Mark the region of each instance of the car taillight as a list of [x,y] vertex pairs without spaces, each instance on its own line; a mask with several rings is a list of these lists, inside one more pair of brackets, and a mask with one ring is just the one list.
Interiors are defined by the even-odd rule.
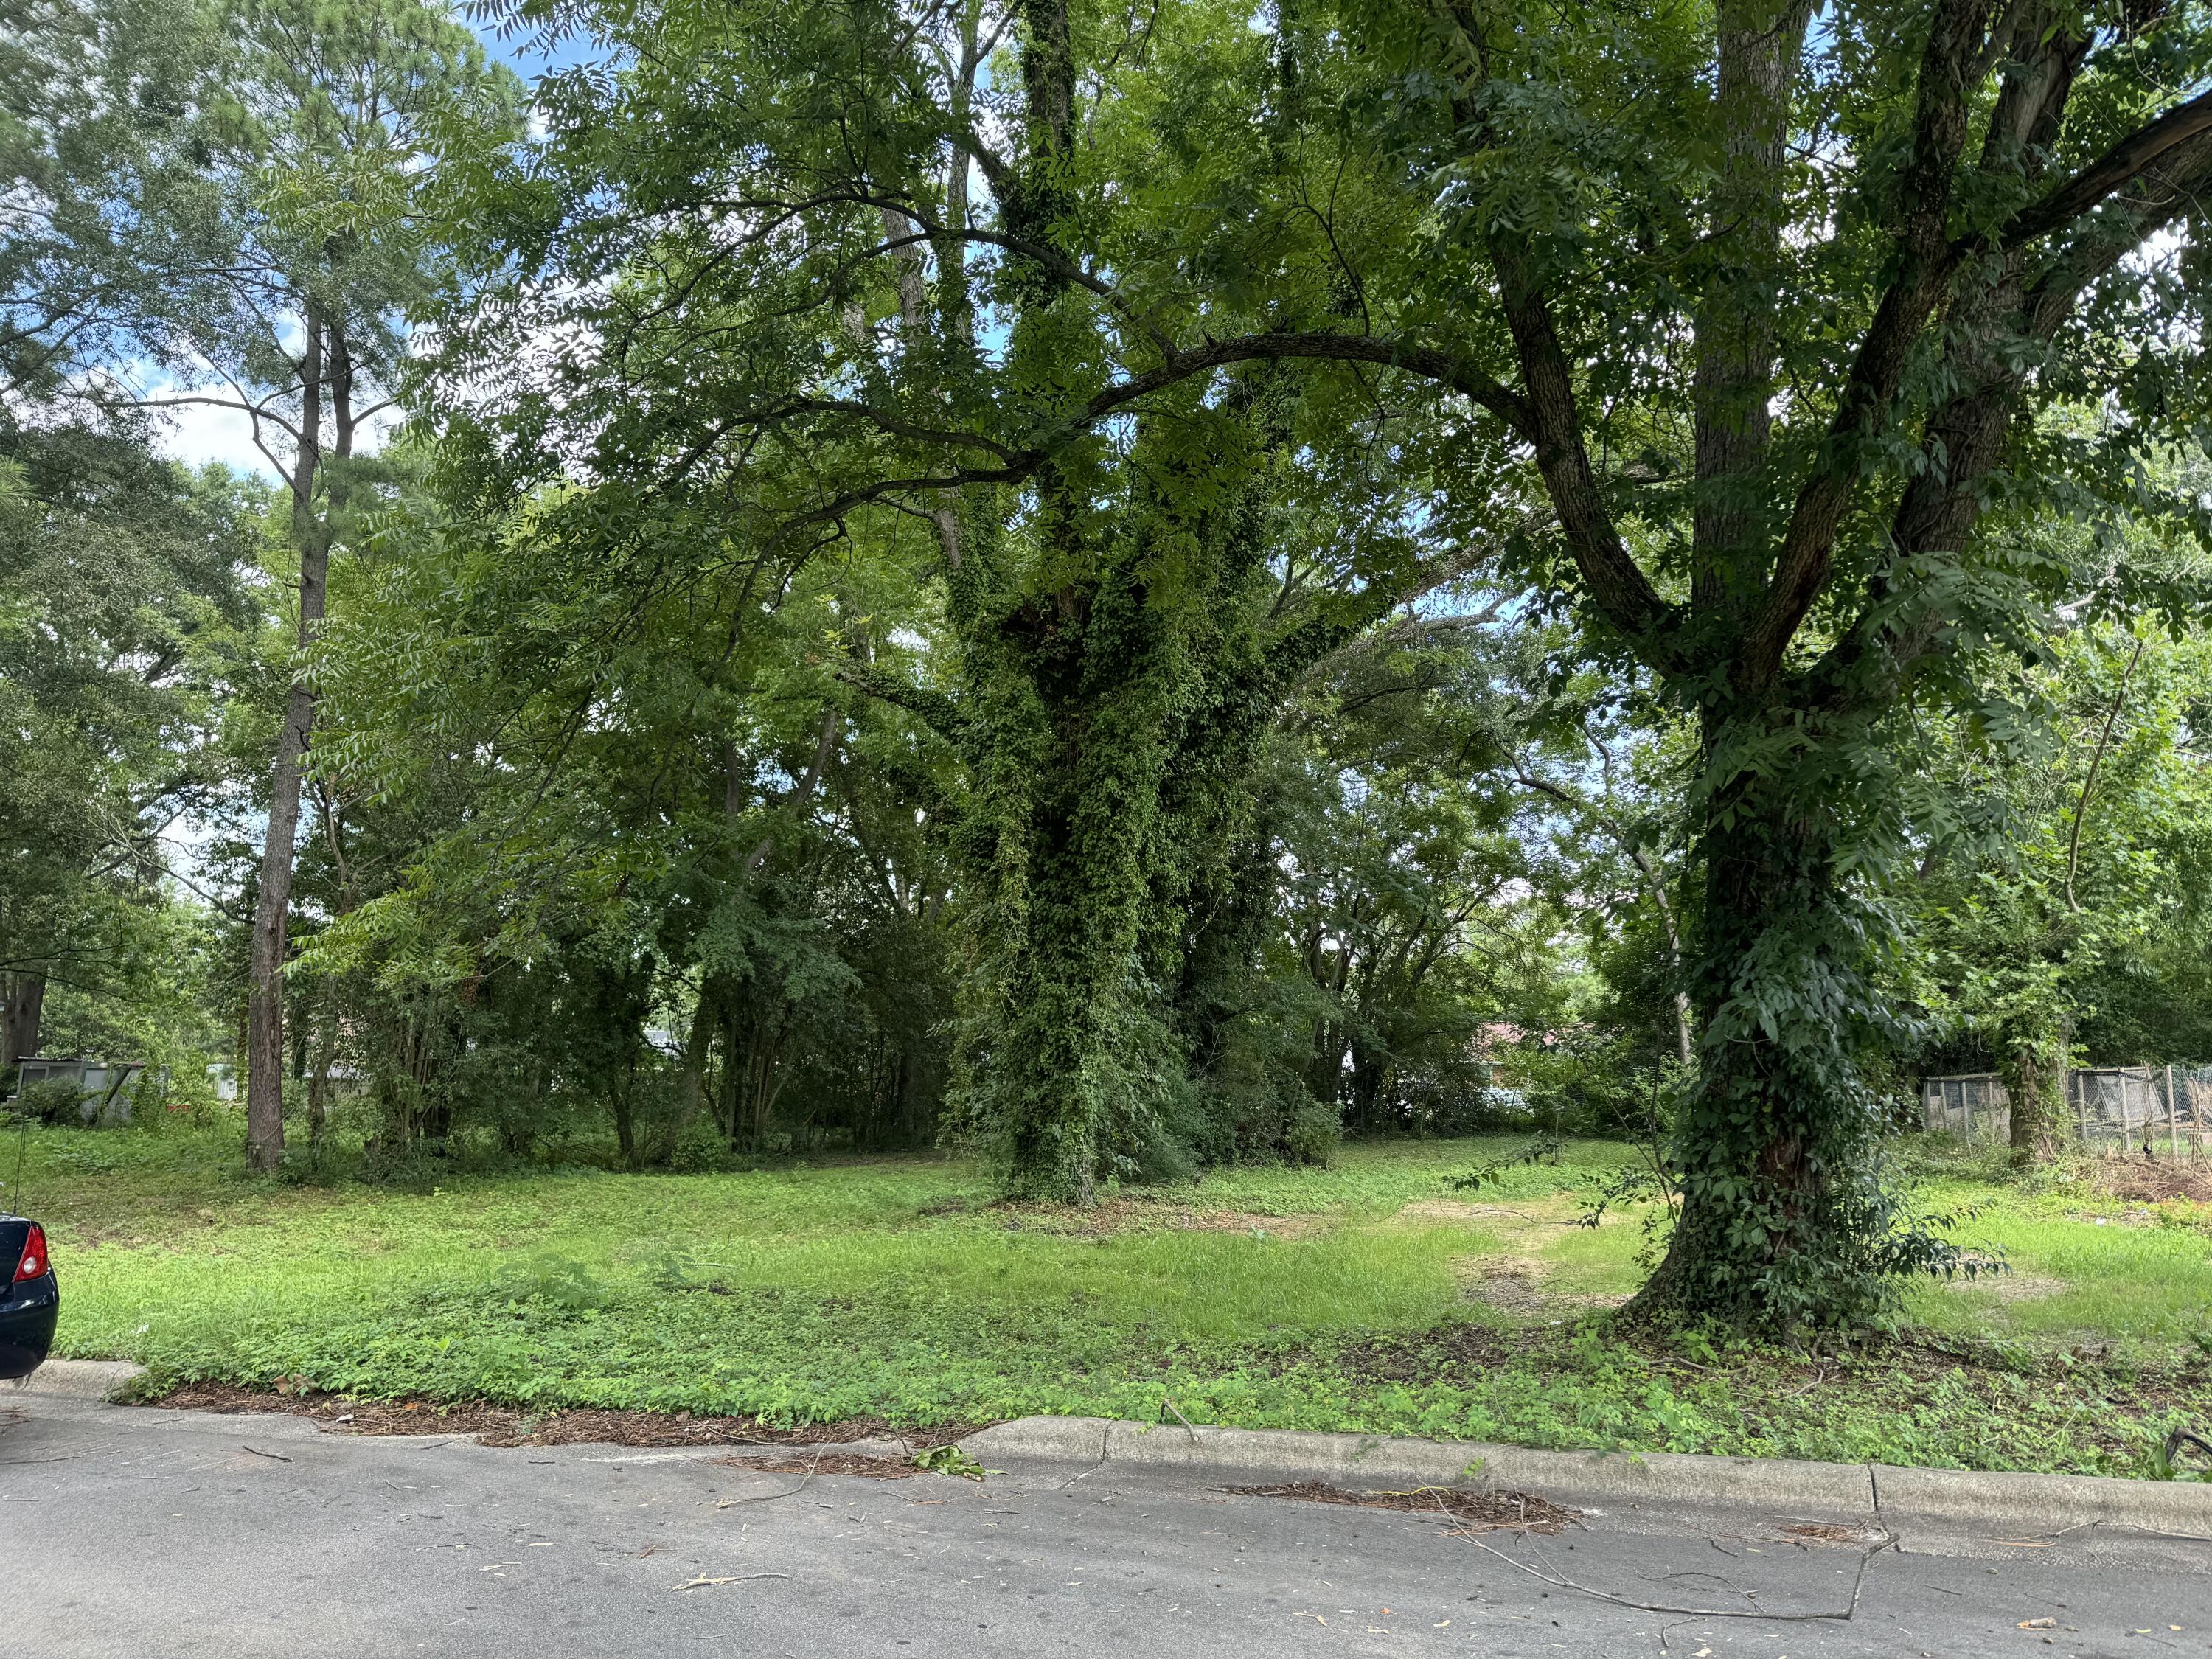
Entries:
[[21,1259],[14,1274],[14,1282],[19,1283],[44,1276],[50,1269],[46,1241],[42,1229],[37,1223],[31,1223]]

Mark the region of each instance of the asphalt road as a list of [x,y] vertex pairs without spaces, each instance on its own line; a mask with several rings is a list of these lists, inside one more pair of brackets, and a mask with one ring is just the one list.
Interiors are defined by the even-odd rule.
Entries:
[[[768,1474],[681,1454],[599,1447],[493,1449],[447,1438],[348,1438],[292,1418],[205,1415],[0,1395],[0,1656],[7,1659],[249,1659],[254,1656],[530,1656],[532,1659],[864,1655],[1031,1659],[1051,1656],[1658,1655],[1692,1659],[1814,1659],[1814,1656],[2212,1653],[2212,1545],[2090,1530],[2054,1538],[1919,1535],[1877,1550],[1786,1540],[1780,1517],[1715,1513],[1593,1512],[1562,1536],[1455,1536],[1439,1517],[1231,1496],[1184,1476],[1037,1463],[983,1481]],[[1618,1605],[1594,1591],[1631,1602],[1749,1613],[1727,1618]],[[1852,1619],[1795,1619],[1847,1607],[1865,1559]]]

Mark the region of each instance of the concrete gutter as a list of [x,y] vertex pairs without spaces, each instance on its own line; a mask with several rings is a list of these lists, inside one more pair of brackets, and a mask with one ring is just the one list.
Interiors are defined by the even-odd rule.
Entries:
[[0,1401],[13,1392],[97,1401],[111,1400],[145,1371],[144,1367],[128,1361],[49,1359],[27,1378],[0,1383]]
[[1754,1508],[1771,1516],[1891,1526],[1908,1523],[1995,1528],[1998,1536],[2042,1536],[2095,1524],[2162,1534],[2212,1538],[2212,1485],[2028,1474],[2005,1474],[1678,1454],[1556,1451],[1429,1439],[1132,1423],[1087,1418],[1031,1417],[981,1431],[960,1443],[978,1461],[1037,1459],[1101,1468],[1176,1469],[1216,1478],[1323,1481],[1355,1489],[1451,1484],[1530,1492],[1583,1508],[1614,1504]]

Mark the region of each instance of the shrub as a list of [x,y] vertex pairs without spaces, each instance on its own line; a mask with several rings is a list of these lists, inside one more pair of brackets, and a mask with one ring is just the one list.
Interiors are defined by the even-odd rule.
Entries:
[[1324,1166],[1333,1162],[1342,1143],[1341,1127],[1338,1114],[1332,1109],[1310,1101],[1292,1114],[1285,1139],[1285,1152],[1290,1160],[1301,1164]]
[[21,1115],[40,1122],[60,1127],[82,1127],[88,1121],[83,1112],[84,1093],[76,1080],[57,1077],[33,1084],[21,1090],[16,1108]]
[[719,1127],[709,1115],[702,1113],[695,1115],[679,1133],[667,1159],[673,1171],[690,1174],[710,1173],[729,1166],[731,1150]]

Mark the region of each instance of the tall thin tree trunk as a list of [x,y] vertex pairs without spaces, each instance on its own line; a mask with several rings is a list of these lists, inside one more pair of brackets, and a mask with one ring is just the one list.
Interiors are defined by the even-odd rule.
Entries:
[[683,1080],[684,1092],[683,1122],[678,1130],[679,1136],[690,1128],[691,1121],[708,1109],[707,1067],[714,1030],[712,997],[708,984],[703,979],[684,1051]]
[[635,1169],[637,1163],[632,1085],[632,1079],[626,1078],[616,1085],[611,1093],[611,1101],[617,1137],[619,1159],[623,1169]]
[[324,1009],[319,1025],[313,1068],[309,1079],[307,1108],[311,1143],[320,1143],[327,1133],[330,1074],[335,1051],[338,1023],[338,1012],[334,1002]]
[[[268,820],[252,930],[246,1064],[248,1165],[254,1170],[271,1170],[283,1161],[283,977],[288,953],[288,927],[302,776],[314,716],[316,698],[302,665],[290,688],[272,767]],[[294,536],[300,550],[299,646],[304,653],[319,637],[325,611],[328,562],[336,521],[345,503],[344,461],[349,459],[354,438],[349,359],[342,327],[324,319],[312,305],[307,312],[299,443],[290,489]],[[322,463],[323,404],[327,392],[332,407],[334,468],[321,514],[316,512],[315,492]]]

